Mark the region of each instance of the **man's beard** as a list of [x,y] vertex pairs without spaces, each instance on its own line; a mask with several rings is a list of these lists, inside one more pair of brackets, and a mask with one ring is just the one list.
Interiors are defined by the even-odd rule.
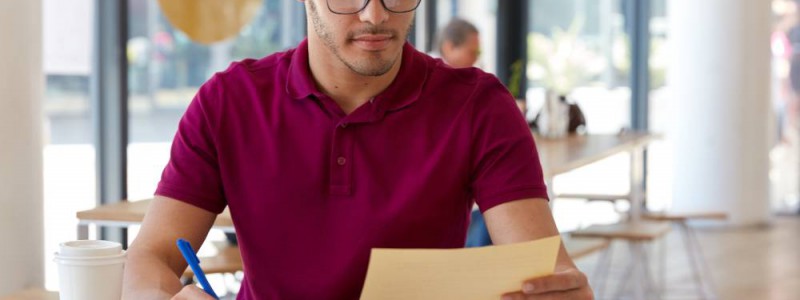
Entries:
[[[357,74],[364,76],[380,76],[385,74],[390,71],[397,61],[399,57],[395,57],[388,60],[382,59],[380,53],[372,53],[372,59],[362,60],[352,62],[345,59],[341,54],[340,47],[336,45],[333,33],[327,30],[320,17],[315,2],[309,1],[311,19],[315,32],[321,39],[327,48],[345,65],[351,70]],[[393,39],[399,38],[397,31],[379,27],[380,26],[372,26],[355,32],[349,32],[347,36],[347,41],[351,41],[356,36],[363,34],[384,34],[392,36]],[[406,39],[412,27],[409,26],[402,38]]]

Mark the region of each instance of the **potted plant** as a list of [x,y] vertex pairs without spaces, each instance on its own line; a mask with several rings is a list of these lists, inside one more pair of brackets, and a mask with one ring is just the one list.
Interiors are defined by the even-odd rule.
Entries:
[[590,50],[588,45],[578,37],[584,22],[578,17],[571,25],[569,29],[554,28],[550,37],[540,33],[533,33],[529,35],[529,57],[528,72],[533,80],[545,88],[545,101],[535,121],[535,126],[542,137],[560,137],[565,135],[568,131],[570,108],[566,100],[573,89],[600,74],[605,67],[605,63],[601,56]]

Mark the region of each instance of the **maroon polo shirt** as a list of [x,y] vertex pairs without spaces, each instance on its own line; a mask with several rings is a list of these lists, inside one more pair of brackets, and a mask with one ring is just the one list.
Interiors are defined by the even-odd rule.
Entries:
[[470,210],[475,201],[483,211],[503,203],[524,198],[547,198],[547,193],[532,135],[509,92],[496,78],[475,68],[453,69],[405,44],[400,71],[391,86],[347,116],[331,98],[317,90],[309,69],[307,42],[302,42],[297,48],[260,59],[240,61],[205,82],[183,116],[156,194],[171,197],[218,214],[228,205],[234,222],[245,268],[239,299],[358,299],[365,278],[370,250],[375,247],[402,248],[458,248],[464,245]]

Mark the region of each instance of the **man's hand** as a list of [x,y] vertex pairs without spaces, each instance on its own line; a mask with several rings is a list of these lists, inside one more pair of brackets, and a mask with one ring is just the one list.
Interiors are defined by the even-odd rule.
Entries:
[[[507,244],[527,241],[552,236],[559,234],[546,200],[540,199],[525,199],[497,205],[483,213],[493,242],[497,244]],[[529,280],[523,283],[521,291],[504,295],[502,299],[578,299],[582,300],[594,298],[586,276],[577,269],[562,244],[560,248],[556,263],[555,273],[552,275]]]
[[593,292],[588,283],[587,277],[581,272],[574,268],[568,268],[563,270],[557,271],[552,275],[529,280],[524,283],[520,292],[511,293],[503,295],[503,300],[544,299],[552,299],[565,300],[569,299],[580,300],[590,300],[594,299]]
[[216,300],[204,291],[194,285],[186,285],[180,292],[174,296],[171,300]]

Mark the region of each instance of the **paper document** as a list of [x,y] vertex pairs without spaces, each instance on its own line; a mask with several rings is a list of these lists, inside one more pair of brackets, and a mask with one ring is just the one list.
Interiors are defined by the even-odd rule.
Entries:
[[504,293],[520,291],[522,284],[525,280],[553,273],[561,241],[559,235],[534,241],[508,245],[458,249],[372,249],[367,275],[361,297],[362,300],[389,299],[413,299],[417,300],[432,299],[473,299],[480,300],[495,299],[499,300]]

